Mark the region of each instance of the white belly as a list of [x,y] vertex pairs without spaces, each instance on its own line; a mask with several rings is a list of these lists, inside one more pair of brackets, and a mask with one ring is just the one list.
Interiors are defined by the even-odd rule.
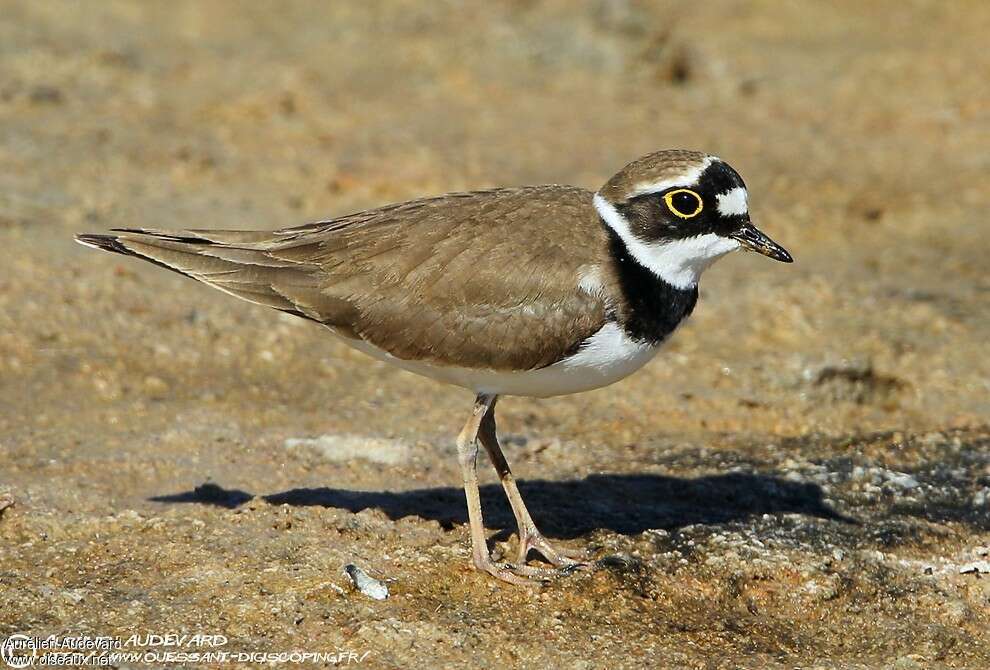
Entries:
[[577,353],[550,366],[534,370],[504,371],[446,366],[396,358],[387,352],[363,341],[342,338],[353,347],[378,359],[391,363],[408,371],[440,381],[466,388],[476,393],[538,397],[545,397],[575,393],[603,387],[620,380],[638,370],[655,356],[661,345],[651,345],[630,339],[618,324],[608,323],[585,343]]

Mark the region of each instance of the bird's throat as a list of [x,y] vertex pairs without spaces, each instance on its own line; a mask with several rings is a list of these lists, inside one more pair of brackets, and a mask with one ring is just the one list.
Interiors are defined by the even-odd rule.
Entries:
[[603,223],[609,236],[609,253],[615,276],[619,286],[622,304],[616,306],[614,317],[628,335],[639,341],[658,344],[670,336],[680,323],[692,313],[698,298],[698,290],[696,284],[686,288],[676,287],[640,264],[629,252],[623,241],[615,231]]

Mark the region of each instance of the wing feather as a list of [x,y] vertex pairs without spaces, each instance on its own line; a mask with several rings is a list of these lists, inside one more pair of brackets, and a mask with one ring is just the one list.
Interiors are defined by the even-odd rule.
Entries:
[[538,187],[457,194],[399,204],[332,220],[270,232],[250,231],[122,229],[109,236],[81,235],[80,242],[155,262],[238,297],[322,322],[345,336],[360,338],[398,357],[452,365],[498,369],[529,369],[547,366],[566,356],[604,324],[607,306],[602,295],[577,289],[580,278],[602,260],[607,239],[591,205],[592,193],[572,187]]

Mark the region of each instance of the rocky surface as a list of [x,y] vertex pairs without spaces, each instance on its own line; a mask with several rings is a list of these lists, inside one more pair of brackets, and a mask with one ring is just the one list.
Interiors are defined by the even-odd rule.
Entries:
[[[223,634],[227,651],[276,652],[355,652],[366,667],[990,668],[990,278],[988,274],[990,115],[985,3],[653,3],[438,3],[5,3],[0,24],[0,635]],[[500,428],[523,493],[547,535],[564,546],[589,549],[598,567],[538,589],[508,588],[469,568],[464,509],[452,440],[470,407],[470,396],[362,357],[305,322],[236,301],[149,265],[76,247],[71,234],[117,226],[275,228],[426,194],[503,184],[565,182],[595,188],[628,159],[670,145],[706,149],[731,161],[748,180],[756,221],[796,255],[793,267],[742,256],[723,261],[705,276],[699,310],[654,363],[618,386],[574,397],[500,402]],[[493,473],[483,468],[483,499],[495,549],[512,554],[512,518]],[[388,588],[388,599],[372,599],[343,570],[351,563]]]

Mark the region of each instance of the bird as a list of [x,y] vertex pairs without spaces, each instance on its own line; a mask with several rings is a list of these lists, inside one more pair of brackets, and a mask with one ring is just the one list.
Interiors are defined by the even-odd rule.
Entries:
[[[186,276],[241,299],[315,322],[349,345],[373,357],[434,380],[463,387],[475,395],[471,411],[457,438],[457,452],[466,500],[473,566],[500,580],[519,585],[541,584],[558,576],[593,567],[582,552],[559,550],[542,534],[526,506],[497,439],[495,409],[500,396],[549,397],[588,391],[618,382],[647,364],[696,307],[699,277],[716,260],[735,250],[754,251],[781,262],[792,263],[791,254],[752,224],[745,181],[727,162],[707,153],[676,149],[655,152],[626,164],[596,192],[568,185],[523,186],[453,193],[392,204],[365,211],[273,231],[127,228],[112,229],[109,234],[79,234],[76,241],[91,247],[138,258]],[[513,561],[493,558],[487,544],[477,477],[479,442],[493,463],[517,523],[518,550]],[[533,551],[544,559],[538,566],[529,562]]]

